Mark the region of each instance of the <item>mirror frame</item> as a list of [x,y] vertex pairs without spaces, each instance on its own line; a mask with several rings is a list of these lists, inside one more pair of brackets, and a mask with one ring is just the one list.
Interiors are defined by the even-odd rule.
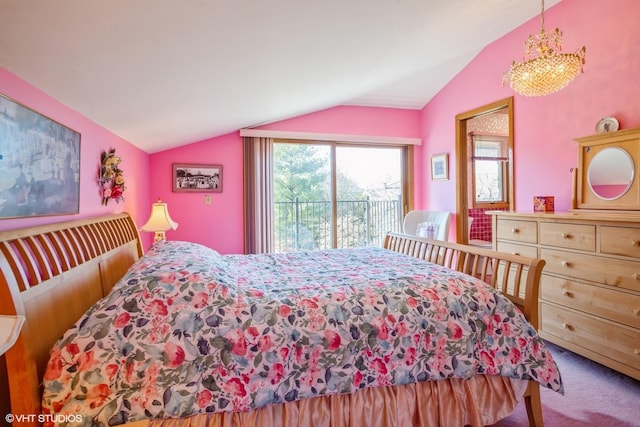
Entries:
[[[578,167],[574,171],[574,191],[573,210],[621,210],[636,211],[640,210],[640,181],[639,177],[640,141],[640,128],[613,132],[607,132],[574,139],[579,144],[578,155]],[[631,157],[634,168],[634,173],[629,187],[625,193],[614,199],[604,199],[595,194],[591,188],[588,179],[589,166],[593,158],[599,153],[610,147],[622,148]]]
[[509,210],[514,211],[514,163],[513,158],[514,136],[514,118],[513,97],[508,97],[460,114],[456,115],[455,119],[456,123],[456,192],[456,241],[459,243],[468,244],[469,226],[467,219],[468,203],[468,194],[469,186],[467,168],[467,161],[469,153],[467,151],[467,120],[503,109],[507,108],[509,116],[508,155],[509,158],[508,177],[509,182],[507,191]]

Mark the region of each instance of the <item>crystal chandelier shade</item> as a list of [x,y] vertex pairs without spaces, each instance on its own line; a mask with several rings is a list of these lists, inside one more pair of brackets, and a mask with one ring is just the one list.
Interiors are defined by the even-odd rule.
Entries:
[[571,83],[578,74],[583,71],[586,48],[582,47],[574,53],[562,53],[562,33],[557,27],[552,33],[547,33],[544,28],[544,0],[542,0],[541,25],[540,34],[530,35],[524,44],[524,59],[521,63],[513,61],[509,71],[503,74],[502,84],[508,83],[515,92],[525,96],[542,96],[557,92]]

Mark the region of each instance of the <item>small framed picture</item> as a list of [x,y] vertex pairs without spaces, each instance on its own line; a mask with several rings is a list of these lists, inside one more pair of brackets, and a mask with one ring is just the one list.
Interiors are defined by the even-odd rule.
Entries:
[[222,192],[223,177],[221,165],[195,164],[173,164],[173,192]]
[[431,177],[433,181],[444,180],[449,180],[448,159],[448,152],[443,154],[439,154],[431,156]]

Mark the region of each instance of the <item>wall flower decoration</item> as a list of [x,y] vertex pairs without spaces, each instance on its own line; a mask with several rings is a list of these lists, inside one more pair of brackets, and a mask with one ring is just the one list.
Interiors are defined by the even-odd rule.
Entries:
[[102,204],[106,206],[111,199],[118,203],[124,200],[125,182],[123,171],[119,166],[122,160],[120,157],[116,156],[115,149],[113,148],[108,151],[103,151],[101,155],[101,164],[98,181],[102,195]]

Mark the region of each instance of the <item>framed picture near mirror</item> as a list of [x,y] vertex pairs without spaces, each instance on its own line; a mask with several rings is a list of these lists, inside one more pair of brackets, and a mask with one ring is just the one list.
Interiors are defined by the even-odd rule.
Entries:
[[444,180],[449,180],[448,156],[448,152],[443,154],[438,154],[431,157],[431,177],[433,181]]

